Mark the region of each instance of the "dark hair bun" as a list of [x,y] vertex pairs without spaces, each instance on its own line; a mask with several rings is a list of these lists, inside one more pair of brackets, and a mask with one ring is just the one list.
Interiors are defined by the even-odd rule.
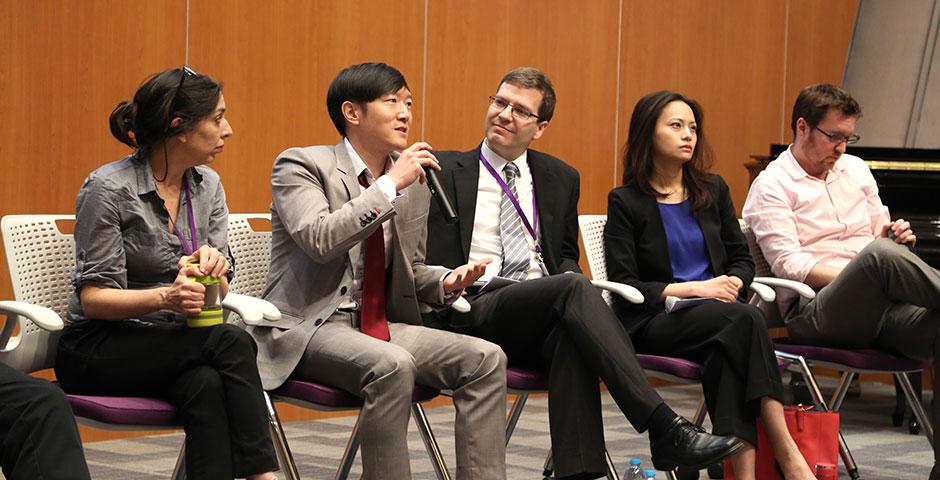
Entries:
[[136,128],[136,119],[138,111],[138,107],[136,103],[125,101],[121,101],[111,113],[109,121],[112,134],[116,139],[132,148],[137,148],[138,146],[133,133]]

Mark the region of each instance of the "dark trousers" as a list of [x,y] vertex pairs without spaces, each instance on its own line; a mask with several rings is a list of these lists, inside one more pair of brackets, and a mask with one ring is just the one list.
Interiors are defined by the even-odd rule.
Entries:
[[5,477],[10,480],[31,480],[35,479],[54,480],[81,480],[90,478],[72,411],[62,391],[50,382],[29,376],[6,365],[0,363],[0,464]]
[[256,363],[256,348],[250,336],[238,327],[226,324],[204,328],[188,328],[182,325],[166,326],[147,326],[131,322],[91,321],[88,325],[67,328],[60,339],[55,371],[65,391],[88,394],[151,396],[165,398],[177,407],[186,435],[186,470],[188,478],[225,480],[277,469],[277,463],[267,425],[265,404]]
[[765,396],[783,401],[783,387],[772,344],[763,315],[756,307],[747,304],[714,302],[671,313],[658,314],[636,327],[631,336],[640,353],[686,358],[702,364],[702,384],[706,405],[712,421],[714,434],[733,435],[753,445],[757,445],[756,419],[760,412],[760,399]]
[[[839,274],[834,281],[820,290],[814,300],[795,305],[787,317],[787,327],[790,337],[801,343],[848,348],[877,348],[902,356],[921,359],[934,359],[934,385],[940,385],[940,271],[931,267],[909,249],[886,238],[879,238],[868,244]],[[936,395],[932,405],[932,421],[935,427],[940,424],[940,401]],[[940,440],[934,443],[935,466],[940,456]]]
[[629,336],[598,291],[583,275],[561,274],[522,282],[480,295],[471,301],[474,326],[459,330],[499,344],[503,349],[512,365],[549,369],[549,419],[556,474],[558,478],[582,474],[603,475],[606,470],[604,455],[605,448],[598,378],[604,381],[611,395],[627,418],[638,431],[645,431],[650,415],[664,401],[650,385],[637,361]]

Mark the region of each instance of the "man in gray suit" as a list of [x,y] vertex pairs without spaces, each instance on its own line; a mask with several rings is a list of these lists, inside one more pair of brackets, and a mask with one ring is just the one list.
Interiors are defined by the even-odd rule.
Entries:
[[382,63],[366,63],[343,69],[328,88],[327,105],[332,121],[343,138],[337,145],[287,149],[275,160],[272,176],[272,258],[264,298],[278,307],[284,316],[280,321],[248,329],[259,345],[258,363],[265,389],[277,388],[290,376],[330,384],[363,397],[360,428],[364,479],[410,479],[406,437],[413,384],[452,390],[456,414],[457,479],[505,479],[504,419],[506,358],[499,347],[482,339],[421,327],[420,304],[442,309],[484,273],[486,260],[453,269],[424,265],[427,216],[430,194],[424,182],[424,167],[440,169],[428,145],[419,141],[406,149],[413,97],[400,71]]

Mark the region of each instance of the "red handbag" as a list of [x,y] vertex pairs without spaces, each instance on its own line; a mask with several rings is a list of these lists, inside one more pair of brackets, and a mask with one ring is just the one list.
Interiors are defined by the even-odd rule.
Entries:
[[[795,406],[797,407],[785,407],[784,411],[787,427],[797,446],[809,465],[819,479],[836,479],[838,474],[839,416],[838,412],[812,410],[812,407]],[[761,480],[782,480],[783,478],[778,468],[771,443],[761,421],[757,420],[758,439],[756,465],[756,479]],[[731,462],[727,459],[724,464],[724,476],[726,480],[735,478]]]

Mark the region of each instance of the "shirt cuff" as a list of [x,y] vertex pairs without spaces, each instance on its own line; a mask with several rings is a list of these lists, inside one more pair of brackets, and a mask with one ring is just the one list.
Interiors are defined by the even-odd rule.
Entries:
[[443,300],[443,305],[448,306],[450,305],[463,295],[464,291],[463,289],[449,293],[444,295],[443,284],[444,279],[454,270],[448,270],[440,277],[439,282],[439,291]]
[[390,178],[385,175],[383,175],[376,180],[375,183],[379,188],[389,202],[392,203],[398,196],[396,188],[394,182]]

